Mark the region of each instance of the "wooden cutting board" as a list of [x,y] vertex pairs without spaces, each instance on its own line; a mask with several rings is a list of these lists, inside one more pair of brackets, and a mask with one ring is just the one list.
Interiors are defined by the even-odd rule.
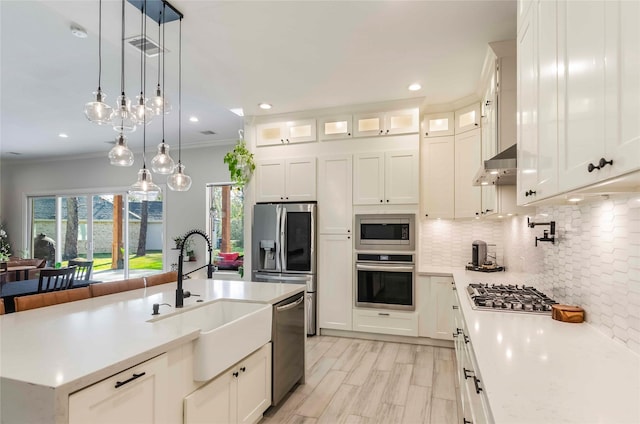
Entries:
[[583,308],[575,306],[556,304],[552,305],[552,318],[559,321],[573,323],[582,323],[584,319],[585,312]]

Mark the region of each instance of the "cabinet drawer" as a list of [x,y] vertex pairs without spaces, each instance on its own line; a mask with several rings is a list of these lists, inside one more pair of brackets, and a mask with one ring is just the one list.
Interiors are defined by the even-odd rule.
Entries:
[[137,365],[74,393],[69,396],[69,423],[100,423],[123,422],[150,423],[159,422],[166,418],[166,396],[169,384],[167,377],[168,367],[168,361],[166,353]]
[[385,334],[401,335],[418,337],[418,318],[416,312],[400,312],[384,310],[375,310],[353,309],[353,330],[358,331]]

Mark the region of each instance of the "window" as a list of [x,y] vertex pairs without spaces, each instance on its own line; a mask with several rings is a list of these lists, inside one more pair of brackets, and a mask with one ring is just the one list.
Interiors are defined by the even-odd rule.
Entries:
[[236,271],[243,266],[244,256],[244,193],[241,188],[230,183],[207,184],[207,202],[209,209],[207,232],[213,245],[214,263],[219,270]]
[[103,281],[116,280],[153,273],[163,269],[164,257],[163,247],[164,233],[164,204],[162,200],[143,202],[129,198],[124,193],[91,193],[39,196],[28,196],[30,229],[27,230],[31,240],[30,250],[32,257],[45,258],[49,267],[59,264],[64,267],[69,260],[80,258],[93,261],[92,279]]

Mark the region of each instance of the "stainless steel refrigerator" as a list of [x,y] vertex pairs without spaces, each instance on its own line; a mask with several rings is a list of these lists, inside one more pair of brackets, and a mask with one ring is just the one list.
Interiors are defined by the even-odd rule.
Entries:
[[276,204],[255,204],[253,214],[252,237],[252,280],[259,282],[276,282],[306,285],[307,335],[314,335],[316,331],[316,217],[317,204],[313,203],[280,203]]

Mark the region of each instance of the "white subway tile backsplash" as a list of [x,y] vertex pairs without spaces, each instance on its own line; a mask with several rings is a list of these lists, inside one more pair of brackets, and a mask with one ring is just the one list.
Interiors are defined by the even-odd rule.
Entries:
[[496,244],[498,262],[505,265],[509,271],[528,273],[534,285],[562,303],[579,305],[585,309],[587,321],[607,335],[623,343],[633,351],[640,353],[640,201],[636,194],[611,196],[579,205],[561,206],[545,206],[537,208],[534,222],[556,221],[556,240],[554,244],[540,241],[535,248],[535,237],[541,237],[546,226],[527,227],[527,217],[518,216],[505,220],[471,220],[467,221],[421,220],[420,225],[420,265],[445,266],[465,266],[471,259],[471,242],[477,239]]

